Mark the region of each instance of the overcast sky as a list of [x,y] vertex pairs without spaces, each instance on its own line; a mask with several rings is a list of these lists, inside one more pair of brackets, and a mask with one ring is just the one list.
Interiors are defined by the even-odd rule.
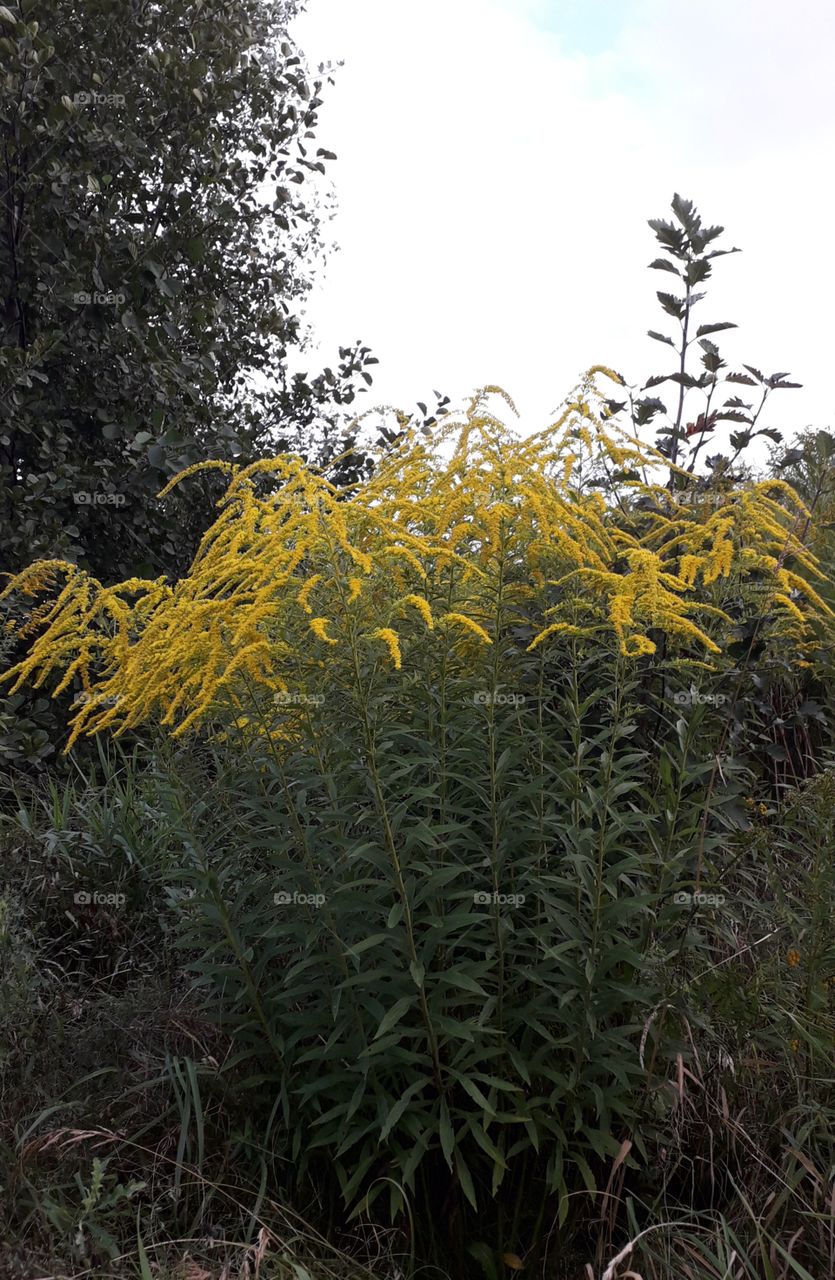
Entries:
[[380,359],[372,398],[411,408],[436,388],[458,401],[486,382],[502,384],[520,404],[525,430],[540,427],[589,364],[608,363],[637,383],[668,368],[671,351],[645,336],[650,327],[675,332],[655,301],[655,289],[671,287],[669,278],[645,268],[658,252],[646,219],[666,215],[674,190],[694,200],[705,220],[728,228],[721,244],[744,252],[717,261],[707,297],[695,312],[700,323],[735,320],[740,329],[719,336],[720,350],[732,365],[755,364],[766,373],[788,370],[805,389],[775,394],[767,422],[790,435],[806,425],[834,428],[832,367],[835,276],[831,246],[835,184],[835,4],[828,0],[699,0],[695,5],[659,0],[311,0],[293,32],[311,63],[344,60],[321,110],[318,143],[339,154],[330,169],[339,210],[329,229],[338,244],[308,309],[324,363],[334,358],[336,345],[361,337]]

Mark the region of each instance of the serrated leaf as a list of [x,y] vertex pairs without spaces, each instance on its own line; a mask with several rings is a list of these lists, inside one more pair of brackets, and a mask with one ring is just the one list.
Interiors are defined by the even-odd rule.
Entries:
[[699,338],[710,334],[729,329],[738,327],[734,322],[721,322],[720,323],[701,325],[697,328],[696,337]]
[[668,336],[655,331],[648,331],[648,336],[658,341],[669,345],[673,347],[675,346],[673,339]]
[[717,421],[728,421],[742,423],[747,425],[751,425],[751,418],[748,416],[738,411],[731,410],[729,411],[719,411],[717,414]]
[[693,202],[682,197],[675,192],[671,205],[674,213],[690,235],[699,230],[701,220],[696,212]]
[[675,318],[682,319],[685,312],[684,300],[673,295],[664,292],[658,291],[656,295],[664,310]]
[[680,277],[681,273],[669,259],[662,259],[658,258],[649,264],[649,269],[658,269],[667,271],[675,274]]

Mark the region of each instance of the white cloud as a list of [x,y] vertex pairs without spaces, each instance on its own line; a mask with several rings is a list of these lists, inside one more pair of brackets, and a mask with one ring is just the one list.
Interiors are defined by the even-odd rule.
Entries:
[[730,361],[789,371],[806,387],[775,398],[769,421],[791,432],[807,424],[831,425],[828,318],[835,275],[827,245],[835,134],[835,83],[828,66],[835,48],[835,8],[797,0],[789,15],[777,3],[708,0],[686,7],[655,0],[621,0],[615,28],[611,0],[525,0],[425,0],[418,6],[383,0],[314,0],[295,28],[310,61],[346,59],[322,107],[319,141],[340,156],[331,167],[339,209],[331,230],[339,245],[309,313],[324,353],[361,335],[380,359],[372,397],[409,407],[436,387],[458,400],[488,381],[503,384],[524,410],[525,427],[538,427],[587,366],[598,361],[613,364],[635,381],[665,367],[665,350],[644,335],[663,324],[653,293],[665,280],[645,266],[657,254],[645,219],[664,214],[674,189],[696,200],[707,221],[725,223],[727,241],[745,252],[719,261],[701,319],[739,322],[721,344]]

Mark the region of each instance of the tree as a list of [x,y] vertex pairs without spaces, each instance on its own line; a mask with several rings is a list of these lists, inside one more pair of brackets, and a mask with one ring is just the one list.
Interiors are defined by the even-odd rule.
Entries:
[[286,353],[301,342],[299,313],[322,236],[310,176],[336,157],[313,142],[323,79],[312,79],[286,31],[296,0],[22,0],[0,8],[0,147],[0,569],[9,571],[42,556],[69,558],[104,578],[183,572],[212,513],[210,478],[162,508],[154,496],[173,473],[208,456],[245,461],[282,448],[293,426],[337,423],[373,360],[361,342],[341,348],[338,365],[311,379],[286,374]]

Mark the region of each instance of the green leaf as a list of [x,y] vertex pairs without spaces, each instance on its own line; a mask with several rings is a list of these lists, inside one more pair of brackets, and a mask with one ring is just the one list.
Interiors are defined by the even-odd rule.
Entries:
[[696,331],[696,337],[699,338],[714,333],[729,329],[738,327],[734,322],[722,322],[720,323],[708,324],[699,326]]
[[473,1209],[478,1213],[478,1204],[472,1177],[468,1166],[459,1148],[455,1154],[455,1169],[460,1185],[465,1197]]
[[140,1273],[141,1280],[154,1280],[153,1274],[151,1270],[146,1250],[141,1236],[139,1214],[137,1214],[137,1248]]
[[678,319],[683,319],[685,312],[685,300],[665,292],[658,291],[656,295],[665,312]]
[[667,259],[658,258],[649,264],[649,268],[663,270],[673,273],[680,277],[681,275],[680,271],[676,268],[672,262]]
[[388,1010],[380,1022],[374,1037],[376,1041],[388,1032],[401,1020],[405,1013],[411,1009],[413,1002],[412,997],[407,996],[400,999]]
[[442,1097],[440,1107],[439,1134],[442,1152],[449,1167],[453,1168],[452,1157],[455,1145],[454,1133],[446,1099]]

